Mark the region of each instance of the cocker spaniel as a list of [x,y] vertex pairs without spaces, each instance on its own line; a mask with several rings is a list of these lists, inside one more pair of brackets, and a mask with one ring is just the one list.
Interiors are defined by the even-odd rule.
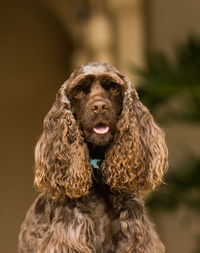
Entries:
[[19,253],[118,253],[164,253],[164,248],[150,221],[145,214],[143,201],[141,199],[145,192],[161,183],[163,174],[167,168],[167,149],[162,131],[155,123],[152,116],[144,105],[139,100],[136,90],[129,80],[117,70],[108,64],[92,62],[75,70],[59,90],[54,104],[44,120],[44,130],[37,144],[35,151],[35,185],[41,193],[31,207],[21,227],[19,238]]

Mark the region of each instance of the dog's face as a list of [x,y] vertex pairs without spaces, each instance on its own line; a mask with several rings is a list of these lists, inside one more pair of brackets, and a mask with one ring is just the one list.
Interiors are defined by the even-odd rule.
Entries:
[[117,74],[106,72],[100,71],[94,67],[89,73],[85,74],[81,74],[76,77],[70,87],[68,91],[68,96],[70,100],[72,108],[73,113],[82,130],[85,140],[95,146],[103,146],[107,145],[112,141],[115,134],[117,121],[122,109],[123,98],[125,89],[124,84],[122,80]]

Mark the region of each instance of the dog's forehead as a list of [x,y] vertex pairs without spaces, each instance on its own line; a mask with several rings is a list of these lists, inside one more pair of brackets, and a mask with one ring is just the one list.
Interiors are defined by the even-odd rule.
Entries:
[[94,74],[92,75],[102,74],[106,72],[108,72],[108,66],[102,65],[103,64],[99,64],[97,65],[85,65],[83,68],[83,72],[86,74]]
[[90,78],[92,77],[109,78],[116,82],[127,88],[127,85],[125,80],[124,79],[124,75],[119,72],[116,68],[106,63],[102,63],[92,62],[85,65],[83,65],[78,68],[73,72],[72,73],[69,79],[65,82],[63,86],[66,87],[63,89],[66,89],[67,93],[81,81],[84,79]]

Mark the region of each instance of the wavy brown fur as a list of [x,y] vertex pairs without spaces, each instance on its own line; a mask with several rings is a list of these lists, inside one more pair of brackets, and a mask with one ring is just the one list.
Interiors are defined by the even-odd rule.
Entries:
[[[44,119],[44,130],[37,144],[35,151],[35,186],[42,192],[28,211],[26,218],[21,227],[19,238],[19,253],[132,253],[165,253],[164,248],[152,225],[147,218],[141,196],[148,190],[155,187],[162,182],[162,177],[167,168],[167,150],[164,136],[161,130],[155,123],[148,109],[140,102],[135,88],[128,79],[113,67],[107,64],[95,63],[90,63],[75,70],[70,77],[60,88],[53,106]],[[81,129],[81,122],[75,118],[72,106],[71,90],[77,84],[77,80],[86,75],[103,75],[108,74],[117,80],[123,88],[121,96],[123,100],[123,106],[120,116],[114,115],[114,119],[118,117],[115,129],[114,139],[109,142],[109,146],[105,152],[100,174],[91,167],[90,162],[91,150]],[[113,101],[108,101],[110,107]]]
[[35,184],[41,192],[48,192],[53,200],[64,199],[67,197],[74,198],[78,198],[87,194],[92,184],[92,177],[91,179],[92,171],[89,161],[89,157],[88,150],[70,108],[70,103],[65,94],[65,87],[68,83],[67,81],[58,92],[55,103],[45,118],[44,123],[44,130],[42,135],[37,144],[35,151]]
[[155,188],[158,184],[162,182],[162,177],[168,166],[167,160],[168,154],[163,133],[160,128],[156,125],[152,116],[146,107],[140,102],[136,91],[134,87],[127,78],[123,77],[127,85],[124,102],[124,108],[120,119],[117,125],[118,133],[113,144],[106,155],[106,165],[103,173],[105,177],[106,183],[110,185],[110,187],[119,191],[124,191],[128,193],[142,194],[150,188]]
[[[118,133],[116,134],[114,143],[107,153],[105,163],[106,165],[103,174],[105,178],[105,182],[110,185],[111,188],[121,192],[143,193],[151,187],[156,188],[154,187],[162,181],[162,176],[167,167],[167,151],[164,136],[161,130],[155,123],[147,108],[140,102],[136,91],[134,87],[127,78],[120,73],[112,66],[105,65],[108,72],[117,73],[127,87],[124,100],[124,107],[119,121],[117,125]],[[69,101],[67,97],[67,90],[73,83],[73,79],[84,71],[84,67],[74,71],[68,81],[66,81],[59,91],[54,105],[47,115],[44,121],[44,131],[36,147],[35,154],[35,184],[40,191],[49,193],[54,200],[63,199],[67,196],[71,198],[78,198],[87,194],[92,184],[92,170],[89,161],[88,150],[78,126],[72,114]]]

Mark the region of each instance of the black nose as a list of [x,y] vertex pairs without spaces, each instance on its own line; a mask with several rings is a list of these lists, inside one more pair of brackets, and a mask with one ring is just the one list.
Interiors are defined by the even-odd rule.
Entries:
[[96,100],[92,103],[91,108],[91,109],[94,114],[98,114],[102,113],[104,114],[108,112],[108,106],[105,101],[101,100]]

